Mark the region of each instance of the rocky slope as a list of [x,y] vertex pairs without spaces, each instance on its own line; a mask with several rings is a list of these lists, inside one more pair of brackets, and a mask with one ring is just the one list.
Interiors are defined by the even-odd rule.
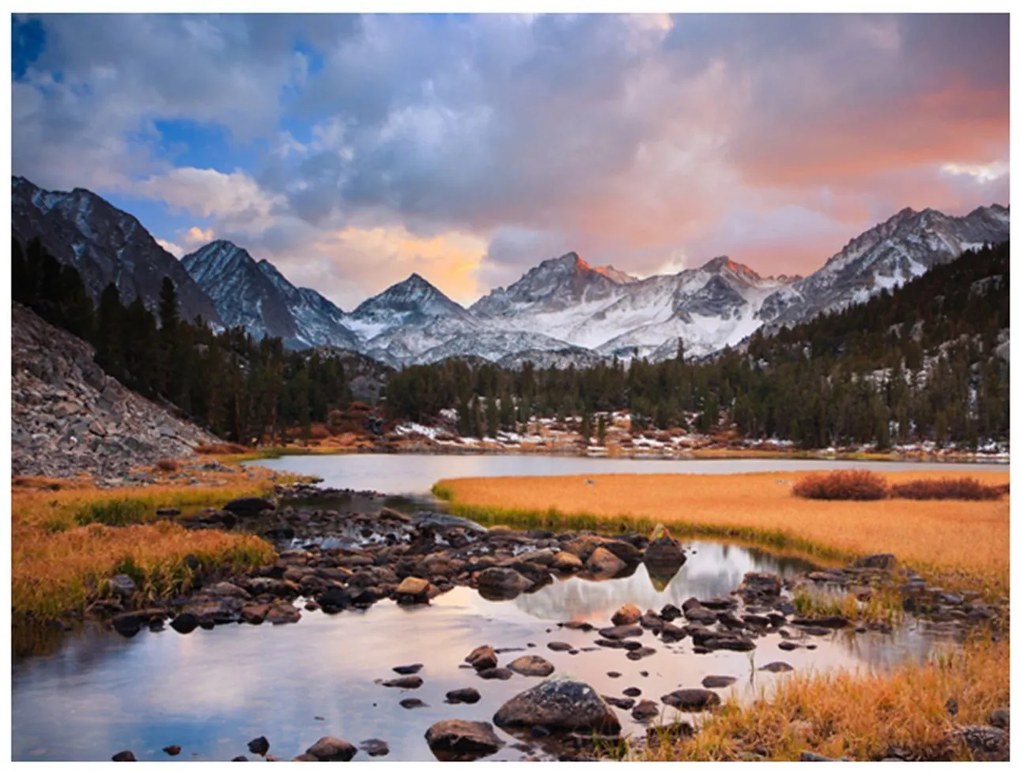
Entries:
[[107,375],[93,360],[94,350],[85,342],[54,327],[23,306],[14,303],[12,318],[12,474],[64,477],[85,473],[104,480],[125,476],[132,467],[151,465],[160,459],[190,455],[197,444],[219,440],[195,426],[174,417],[164,409],[129,390]]
[[48,252],[61,262],[74,265],[95,301],[110,282],[116,283],[122,300],[126,305],[139,296],[151,311],[156,312],[160,287],[164,277],[169,277],[175,284],[181,315],[188,320],[200,315],[208,322],[219,323],[219,314],[210,300],[173,255],[163,249],[135,217],[113,206],[98,195],[79,187],[68,193],[42,190],[24,178],[14,177],[12,181],[12,235],[24,244],[37,236]]

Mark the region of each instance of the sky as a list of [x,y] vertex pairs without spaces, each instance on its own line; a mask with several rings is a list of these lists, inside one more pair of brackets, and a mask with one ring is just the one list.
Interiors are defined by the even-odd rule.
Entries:
[[416,271],[464,305],[514,280],[542,260],[576,250],[586,261],[643,276],[692,269],[723,253],[765,275],[811,273],[858,234],[907,206],[961,214],[991,203],[1009,204],[1009,20],[1007,15],[761,15],[559,14],[537,15],[42,15],[12,16],[12,171],[47,189],[89,188],[135,216],[170,251],[178,257],[222,237],[275,264],[293,283],[318,289],[345,310]]

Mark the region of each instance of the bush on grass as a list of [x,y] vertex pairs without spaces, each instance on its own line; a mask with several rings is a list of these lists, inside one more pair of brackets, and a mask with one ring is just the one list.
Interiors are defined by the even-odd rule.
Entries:
[[811,499],[834,500],[879,500],[888,496],[889,487],[881,476],[872,471],[838,471],[827,474],[813,474],[799,481],[793,488],[793,493],[800,497]]

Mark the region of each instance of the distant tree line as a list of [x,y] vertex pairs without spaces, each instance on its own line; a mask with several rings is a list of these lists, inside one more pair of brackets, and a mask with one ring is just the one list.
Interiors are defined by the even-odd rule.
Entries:
[[172,405],[190,419],[224,439],[247,444],[254,440],[277,441],[287,427],[300,427],[306,435],[312,422],[325,422],[331,409],[348,405],[350,394],[341,362],[317,352],[286,351],[280,338],[253,339],[243,328],[229,329],[217,336],[200,317],[191,323],[180,318],[176,289],[170,278],[163,278],[156,315],[138,298],[125,305],[115,284],[107,285],[95,306],[76,268],[59,262],[35,238],[24,247],[14,238],[12,245],[12,299],[31,308],[45,320],[90,342],[96,350],[95,360],[109,374],[146,397]]
[[984,439],[1009,439],[1008,363],[995,353],[1000,331],[1009,326],[1009,243],[966,253],[891,292],[884,290],[870,300],[769,335],[758,330],[740,350],[727,349],[706,361],[686,362],[681,348],[673,359],[656,364],[637,359],[627,367],[617,360],[585,369],[524,366],[519,370],[503,369],[493,364],[453,360],[407,368],[389,378],[386,407],[389,418],[427,420],[446,408],[457,409],[460,433],[478,436],[519,429],[529,417],[581,416],[583,434],[604,433],[592,416],[610,410],[630,410],[634,429],[679,427],[704,432],[732,428],[747,438],[791,440],[803,448],[872,444],[883,450],[895,443],[925,440],[975,447]]

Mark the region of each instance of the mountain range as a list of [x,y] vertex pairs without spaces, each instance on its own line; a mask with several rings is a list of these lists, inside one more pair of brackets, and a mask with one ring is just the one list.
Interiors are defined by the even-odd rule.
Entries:
[[640,279],[610,267],[592,267],[574,252],[541,262],[508,287],[495,289],[466,309],[416,273],[346,313],[313,289],[295,287],[267,260],[256,261],[244,248],[220,239],[178,260],[159,246],[138,220],[85,189],[65,193],[42,190],[23,178],[12,178],[12,223],[14,236],[25,241],[37,235],[56,258],[76,266],[95,297],[113,280],[127,301],[138,295],[153,308],[163,275],[175,281],[184,317],[201,317],[219,326],[244,326],[254,337],[279,336],[292,349],[328,345],[354,350],[394,366],[438,361],[451,356],[477,356],[512,367],[525,363],[585,366],[608,357],[666,359],[674,356],[680,344],[688,356],[703,356],[737,344],[759,328],[772,330],[862,301],[924,273],[931,266],[952,260],[968,248],[1009,240],[1009,208],[997,205],[979,208],[961,218],[930,210],[905,209],[855,238],[808,277],[765,277],[723,255],[697,268]]

